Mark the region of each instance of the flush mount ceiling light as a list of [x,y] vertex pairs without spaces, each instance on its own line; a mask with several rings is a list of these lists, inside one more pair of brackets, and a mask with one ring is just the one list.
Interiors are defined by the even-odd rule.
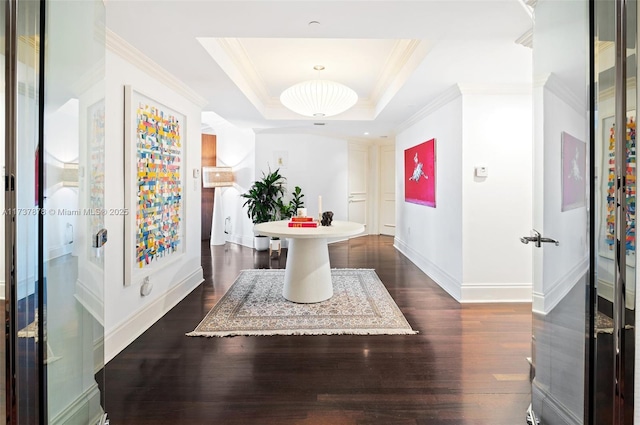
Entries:
[[[354,90],[342,84],[333,81],[316,79],[302,82],[294,85],[283,91],[280,97],[281,103],[290,110],[304,116],[313,117],[330,117],[341,113],[351,108],[357,102],[358,97]],[[325,67],[318,65],[313,68],[319,72]]]

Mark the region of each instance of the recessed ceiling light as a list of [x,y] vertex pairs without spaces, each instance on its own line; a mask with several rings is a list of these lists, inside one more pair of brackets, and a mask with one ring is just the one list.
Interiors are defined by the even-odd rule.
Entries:
[[322,122],[314,122],[314,125],[319,126],[323,126],[326,124]]
[[383,138],[387,138],[389,136],[385,135],[383,135],[379,137]]
[[321,22],[313,20],[308,23],[309,26],[319,26]]
[[364,132],[364,135],[369,135],[369,132]]
[[317,71],[321,71],[325,69],[326,68],[322,65],[316,65],[312,68]]

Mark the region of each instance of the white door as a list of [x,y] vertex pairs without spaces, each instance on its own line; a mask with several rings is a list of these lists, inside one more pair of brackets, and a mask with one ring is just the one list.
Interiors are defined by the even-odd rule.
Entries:
[[395,236],[395,145],[385,145],[380,148],[380,176],[379,180],[380,184],[379,222],[379,233],[385,235]]
[[369,179],[369,155],[367,147],[354,144],[350,144],[348,152],[348,183],[349,187],[348,212],[349,215],[348,220],[354,222],[365,224],[365,230],[364,234],[369,234],[368,223],[368,193],[369,187],[368,183]]

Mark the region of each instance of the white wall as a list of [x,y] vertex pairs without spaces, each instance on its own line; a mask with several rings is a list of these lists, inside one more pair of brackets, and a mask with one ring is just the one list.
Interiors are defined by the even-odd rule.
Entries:
[[280,167],[280,172],[287,180],[287,188],[289,194],[296,186],[300,186],[304,195],[304,204],[308,211],[309,215],[318,213],[318,196],[322,196],[322,211],[334,211],[334,220],[348,220],[348,144],[346,140],[306,134],[258,134],[256,138],[256,152],[255,157],[256,171],[255,178],[261,178],[263,170],[266,174],[270,167],[273,172],[277,167],[275,153],[286,153],[287,162],[285,167]]
[[[458,95],[396,136],[396,226],[395,246],[456,299],[461,299],[461,287],[463,278],[462,247],[462,125],[463,107],[462,98]],[[436,208],[404,202],[404,150],[433,138],[436,138]]]
[[[532,113],[531,94],[525,89],[519,94],[473,94],[473,88],[463,89],[463,156],[462,160],[463,182],[462,192],[463,204],[463,271],[462,300],[513,300],[522,301],[531,299],[532,261],[531,247],[521,245],[520,236],[528,235],[532,225]],[[475,166],[488,166],[488,177],[476,177],[474,171]]]
[[[531,301],[532,266],[531,250],[521,245],[518,239],[530,231],[532,212],[532,119],[531,95],[524,88],[512,88],[464,87],[456,86],[446,92],[426,109],[421,119],[413,119],[411,124],[396,137],[396,247],[456,299],[462,302],[511,301]],[[404,202],[404,150],[432,138],[436,138],[436,208]],[[489,177],[475,178],[474,167],[488,166]]]
[[226,240],[249,247],[253,247],[253,224],[246,214],[246,209],[242,207],[245,199],[240,197],[252,184],[255,179],[255,156],[256,136],[252,129],[241,129],[228,122],[213,112],[203,112],[202,117],[203,133],[216,135],[216,146],[217,166],[233,166],[234,178],[235,182],[233,187],[222,188],[222,202],[215,208],[222,208],[224,217],[230,219],[230,233],[226,235]]
[[140,281],[136,281],[125,288],[123,280],[124,267],[123,256],[124,217],[106,215],[105,224],[109,234],[109,241],[105,247],[105,361],[108,361],[162,316],[202,281],[202,271],[200,259],[200,180],[193,177],[193,169],[200,169],[201,153],[201,107],[161,82],[152,72],[153,67],[148,67],[146,72],[124,59],[118,49],[122,47],[122,43],[116,46],[110,42],[108,33],[106,61],[106,92],[110,94],[106,99],[106,171],[105,208],[124,208],[124,194],[123,145],[124,85],[129,85],[165,105],[186,115],[183,174],[185,180],[184,207],[184,252],[180,257],[160,268],[149,277],[154,289],[146,298],[140,295]]

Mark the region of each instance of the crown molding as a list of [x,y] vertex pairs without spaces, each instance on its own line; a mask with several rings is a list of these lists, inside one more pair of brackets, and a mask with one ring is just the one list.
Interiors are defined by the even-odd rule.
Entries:
[[224,52],[231,60],[235,66],[236,70],[240,73],[249,87],[255,94],[265,107],[275,102],[278,99],[270,94],[264,81],[257,71],[253,62],[250,58],[240,39],[236,38],[219,38],[215,40],[220,46]]
[[208,104],[208,101],[202,97],[180,80],[153,61],[140,51],[107,27],[105,37],[105,44],[107,49],[140,69],[185,98],[202,108]]
[[372,104],[377,104],[390,87],[396,78],[407,64],[416,51],[422,40],[412,39],[397,40],[385,63],[382,70],[377,78],[370,96]]
[[459,85],[455,84],[441,93],[413,115],[398,126],[395,130],[395,134],[398,134],[415,124],[426,117],[462,95]]
[[459,90],[462,95],[530,95],[532,92],[532,88],[531,84],[459,84],[458,85]]
[[540,76],[534,79],[534,83],[533,85],[534,89],[539,88],[543,88],[548,90],[554,94],[578,113],[578,114],[583,115],[587,112],[585,109],[584,104],[575,93],[573,93],[559,77],[552,73],[548,73]]
[[523,46],[528,48],[532,48],[533,46],[533,28],[530,29],[515,40],[515,43]]

